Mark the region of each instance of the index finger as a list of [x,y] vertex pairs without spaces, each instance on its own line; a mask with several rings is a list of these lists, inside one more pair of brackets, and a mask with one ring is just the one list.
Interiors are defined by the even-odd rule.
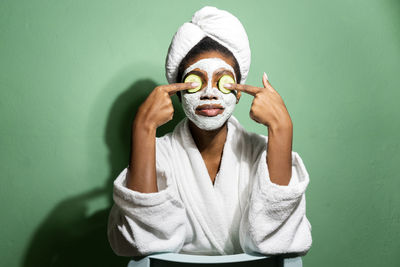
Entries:
[[242,84],[230,83],[230,85],[229,87],[225,86],[227,88],[231,90],[233,90],[242,91],[251,95],[254,96],[262,89],[260,88],[244,84]]
[[175,83],[162,86],[163,90],[164,90],[171,95],[175,94],[176,92],[191,89],[196,88],[198,85],[193,86],[193,83],[191,82],[187,82],[189,83]]

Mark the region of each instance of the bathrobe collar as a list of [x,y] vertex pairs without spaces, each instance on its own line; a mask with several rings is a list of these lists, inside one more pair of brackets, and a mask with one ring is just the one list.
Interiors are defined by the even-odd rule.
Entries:
[[[224,207],[221,203],[221,192],[230,189],[225,186],[237,186],[237,183],[226,183],[223,179],[229,179],[233,176],[237,176],[235,166],[238,166],[238,160],[232,148],[232,143],[233,133],[242,129],[238,121],[232,116],[228,121],[227,138],[223,150],[220,169],[215,181],[213,185],[202,157],[190,133],[188,119],[186,118],[179,124],[176,127],[173,133],[172,144],[174,151],[179,157],[179,162],[174,166],[176,175],[176,182],[183,202],[185,202],[188,212],[192,212],[199,222],[212,245],[213,244],[220,254],[230,254],[234,249],[230,231],[229,233],[231,223],[225,215]],[[190,168],[185,168],[185,166],[190,166]]]

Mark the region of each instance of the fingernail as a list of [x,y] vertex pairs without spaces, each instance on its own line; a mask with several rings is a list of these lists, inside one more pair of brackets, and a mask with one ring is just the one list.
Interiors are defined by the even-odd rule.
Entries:
[[264,71],[264,74],[263,74],[266,79],[267,81],[268,79],[268,77],[266,73]]
[[228,88],[232,88],[232,84],[228,83],[226,83],[222,85],[224,86],[222,87]]
[[196,87],[200,85],[200,83],[196,82],[192,82],[191,85],[192,87]]

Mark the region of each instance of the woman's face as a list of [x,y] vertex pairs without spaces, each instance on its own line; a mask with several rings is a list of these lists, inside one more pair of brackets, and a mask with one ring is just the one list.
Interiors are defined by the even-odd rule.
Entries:
[[194,93],[190,93],[186,91],[182,91],[182,101],[183,109],[186,115],[198,128],[209,131],[218,129],[223,126],[232,114],[240,95],[233,91],[227,94],[221,92],[218,88],[218,82],[221,77],[225,75],[229,75],[237,82],[233,66],[233,60],[217,52],[212,51],[203,53],[191,60],[182,75],[184,81],[188,75],[193,74],[199,76],[202,81],[202,86],[200,90]]

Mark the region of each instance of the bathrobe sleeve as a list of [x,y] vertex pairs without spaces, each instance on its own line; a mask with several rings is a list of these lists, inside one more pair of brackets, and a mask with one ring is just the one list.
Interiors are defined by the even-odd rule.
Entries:
[[109,216],[107,234],[111,247],[116,254],[122,256],[138,256],[147,255],[160,252],[179,252],[183,245],[185,240],[185,225],[186,215],[184,206],[178,195],[176,187],[171,180],[166,178],[167,174],[159,165],[158,163],[162,161],[162,156],[157,150],[157,180],[159,192],[151,193],[142,193],[137,191],[131,190],[126,187],[126,179],[127,167],[123,170],[114,182],[114,186],[113,195],[114,203]]
[[295,253],[301,255],[305,255],[310,248],[312,243],[311,230],[311,225],[306,217],[306,208],[305,191],[309,182],[309,176],[301,159],[297,152],[292,152],[292,176],[289,185],[283,186],[272,183],[269,177],[268,167],[266,161],[266,148],[259,154],[254,172],[254,181],[248,203],[241,221],[240,230],[240,242],[243,250],[247,253],[255,252],[267,255],[278,254]]

